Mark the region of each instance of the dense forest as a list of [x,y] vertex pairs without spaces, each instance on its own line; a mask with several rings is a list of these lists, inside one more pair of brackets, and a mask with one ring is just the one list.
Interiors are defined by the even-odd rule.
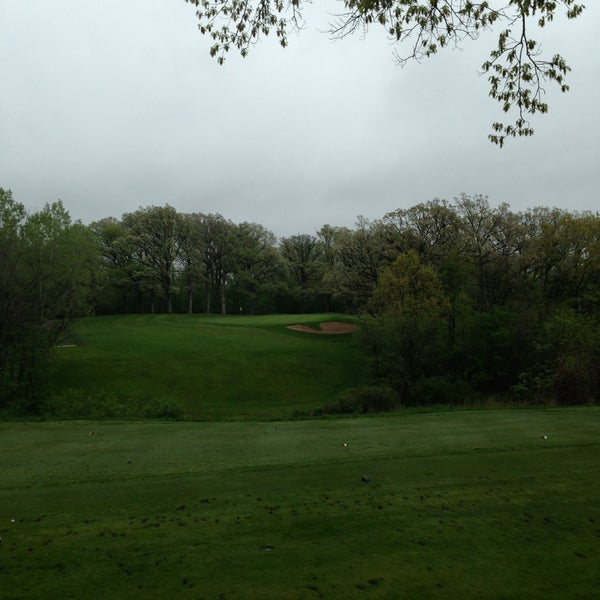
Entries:
[[508,402],[575,404],[598,402],[600,381],[600,215],[540,207],[514,213],[506,203],[493,208],[486,197],[463,195],[452,202],[437,199],[386,214],[376,221],[359,217],[354,228],[323,225],[315,235],[303,233],[279,239],[259,223],[233,223],[219,214],[180,213],[171,206],[149,207],[86,225],[72,220],[59,201],[31,214],[9,192],[0,188],[0,409],[21,413],[35,413],[51,352],[74,319],[82,315],[144,312],[286,313],[336,311],[351,313],[361,319],[361,334],[372,368],[374,388],[389,390],[404,405],[450,404],[489,397]]

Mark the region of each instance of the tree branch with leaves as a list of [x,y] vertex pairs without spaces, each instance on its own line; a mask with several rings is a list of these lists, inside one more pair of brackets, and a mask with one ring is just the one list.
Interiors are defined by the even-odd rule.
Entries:
[[[571,69],[561,54],[556,53],[549,58],[542,54],[541,46],[530,34],[531,29],[540,29],[552,22],[562,8],[569,19],[577,18],[586,7],[576,0],[513,0],[474,2],[470,0],[338,0],[343,7],[330,24],[329,33],[335,39],[344,38],[358,31],[366,33],[370,26],[380,26],[385,29],[391,41],[399,47],[393,52],[400,65],[430,57],[448,46],[457,47],[465,40],[478,38],[482,31],[500,28],[497,44],[481,67],[490,84],[489,96],[499,102],[504,113],[511,115],[509,119],[493,123],[489,140],[502,148],[507,138],[532,135],[534,131],[528,119],[535,114],[548,112],[548,104],[543,100],[546,83],[555,83],[563,93],[569,90],[565,77]],[[303,0],[185,0],[196,6],[200,32],[213,40],[209,53],[222,65],[229,50],[237,50],[243,57],[248,54],[250,47],[274,31],[281,47],[287,47],[289,34],[303,28]]]

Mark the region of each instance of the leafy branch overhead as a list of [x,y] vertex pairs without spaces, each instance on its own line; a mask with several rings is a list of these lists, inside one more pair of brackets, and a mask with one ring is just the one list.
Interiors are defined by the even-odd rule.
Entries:
[[[546,82],[555,82],[563,93],[569,89],[565,79],[570,68],[559,53],[549,57],[542,54],[540,44],[530,37],[531,30],[545,27],[563,10],[569,19],[579,17],[585,6],[575,0],[514,0],[474,2],[469,0],[339,0],[343,7],[333,18],[329,33],[335,38],[343,38],[359,30],[365,33],[372,24],[384,27],[392,41],[398,45],[395,55],[400,64],[429,57],[448,46],[457,47],[464,39],[476,39],[483,30],[499,29],[497,44],[481,67],[490,82],[490,96],[501,104],[503,112],[511,115],[507,122],[493,122],[490,141],[502,147],[507,137],[530,136],[533,130],[528,120],[530,115],[548,112],[548,105],[543,100]],[[196,6],[200,32],[212,38],[211,54],[221,65],[232,48],[245,57],[252,46],[273,31],[282,47],[287,47],[289,33],[303,28],[303,0],[185,0]]]

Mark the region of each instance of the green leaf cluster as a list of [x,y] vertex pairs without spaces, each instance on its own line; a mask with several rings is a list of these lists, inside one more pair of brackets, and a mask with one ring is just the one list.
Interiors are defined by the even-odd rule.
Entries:
[[[562,8],[569,19],[578,18],[585,7],[575,0],[510,0],[506,2],[459,0],[343,0],[329,31],[333,38],[343,38],[358,31],[365,33],[372,24],[383,27],[394,45],[398,47],[395,54],[400,64],[429,57],[449,46],[458,47],[465,40],[476,40],[482,31],[501,27],[496,47],[481,67],[488,76],[490,87],[489,95],[500,104],[504,113],[515,112],[513,123],[495,122],[492,126],[493,132],[488,136],[491,142],[502,147],[508,137],[532,135],[534,131],[527,118],[548,111],[548,105],[543,100],[545,83],[555,83],[563,93],[569,89],[564,77],[571,69],[560,54],[556,53],[550,58],[544,58],[537,41],[530,36],[531,29],[547,27]],[[185,0],[196,6],[200,32],[210,36],[214,42],[209,51],[221,65],[230,49],[236,49],[245,57],[250,47],[273,30],[282,47],[288,46],[288,34],[303,27],[302,0]]]
[[77,222],[73,223],[60,201],[45,205],[42,210],[29,214],[22,205],[14,200],[11,191],[0,188],[0,410],[31,413],[40,411],[46,389],[46,378],[50,350],[61,341],[69,325],[77,317],[89,311],[89,294],[97,264],[95,241],[89,229]]
[[441,200],[388,214],[384,220],[397,247],[409,247],[392,262],[381,263],[377,282],[365,306],[371,316],[365,323],[365,341],[370,352],[375,379],[387,382],[397,390],[405,404],[424,404],[446,402],[460,403],[492,395],[506,400],[530,403],[580,404],[599,401],[600,317],[600,220],[599,215],[538,208],[515,214],[505,204],[493,209],[484,197],[461,196],[453,206]]

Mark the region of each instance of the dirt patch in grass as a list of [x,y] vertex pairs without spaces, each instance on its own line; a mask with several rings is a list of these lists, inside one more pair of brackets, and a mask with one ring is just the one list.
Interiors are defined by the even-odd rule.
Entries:
[[315,329],[309,326],[297,324],[287,326],[288,329],[314,334],[328,335],[335,334],[345,334],[350,333],[356,330],[357,326],[351,323],[339,322],[324,322],[319,324],[320,329]]

